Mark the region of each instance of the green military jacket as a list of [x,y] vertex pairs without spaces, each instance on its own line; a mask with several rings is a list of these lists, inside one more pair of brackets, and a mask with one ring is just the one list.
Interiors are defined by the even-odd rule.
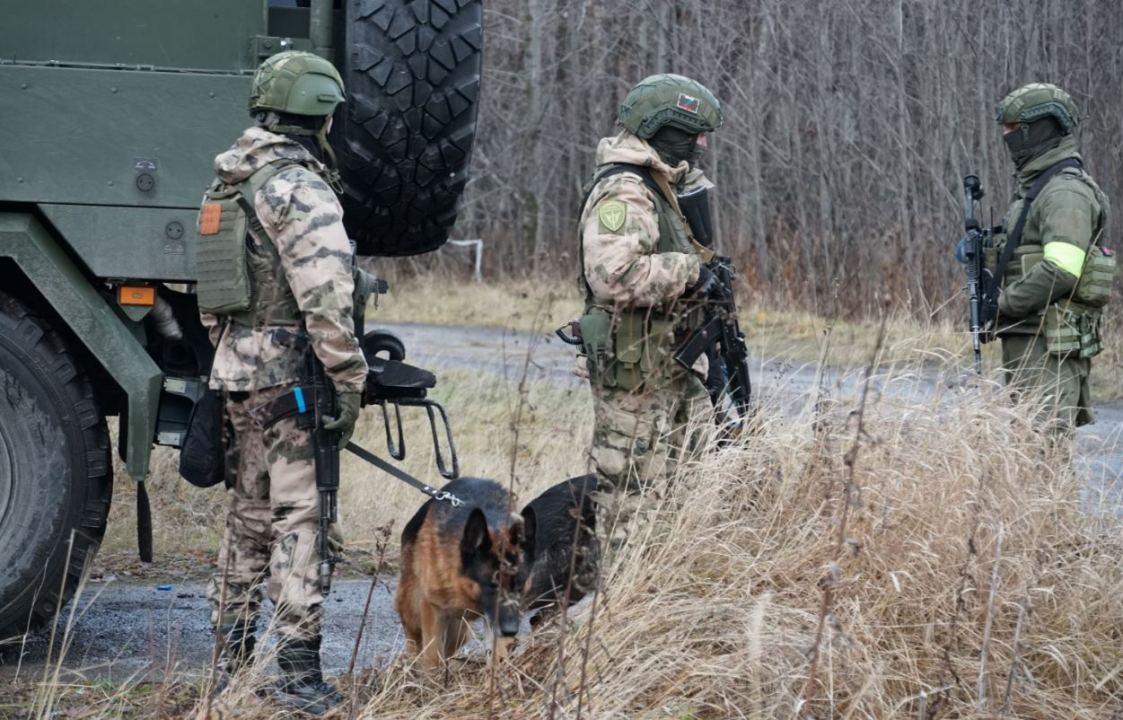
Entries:
[[[1072,296],[1082,272],[1091,245],[1099,238],[1107,223],[1108,201],[1089,174],[1078,168],[1066,168],[1052,178],[1031,205],[1020,242],[1002,279],[998,327],[1000,333],[1035,333],[1039,331],[1039,313],[1057,300]],[[1026,195],[1041,173],[1056,163],[1069,158],[1080,159],[1075,138],[1069,136],[1057,147],[1027,164],[1016,176],[1017,183],[1005,223],[1008,232],[1017,224]],[[1006,238],[1000,235],[996,243],[996,255],[1000,255]]]

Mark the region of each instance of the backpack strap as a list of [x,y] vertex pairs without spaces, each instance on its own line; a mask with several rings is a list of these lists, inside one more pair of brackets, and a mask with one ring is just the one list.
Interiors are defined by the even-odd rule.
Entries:
[[1006,270],[1015,250],[1019,245],[1030,210],[1033,201],[1055,175],[1065,168],[1073,167],[1082,169],[1082,163],[1077,158],[1067,158],[1056,163],[1044,170],[1031,187],[1024,199],[1023,207],[1013,231],[1009,235],[993,277],[1000,286],[1004,280]]
[[256,193],[271,179],[285,169],[293,165],[301,165],[297,161],[289,159],[281,159],[272,162],[261,168],[237,185],[236,200],[246,215],[249,227],[252,233],[264,243],[272,247],[271,239],[266,232],[256,213],[255,202]]

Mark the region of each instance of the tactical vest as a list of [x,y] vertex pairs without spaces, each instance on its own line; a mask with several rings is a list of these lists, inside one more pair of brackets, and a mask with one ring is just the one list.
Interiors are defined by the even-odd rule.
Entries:
[[[1081,181],[1091,189],[1100,207],[1100,213],[1093,223],[1092,236],[1083,268],[1072,297],[1059,300],[1039,311],[1039,324],[1030,325],[1020,332],[1033,333],[1042,332],[1049,352],[1060,355],[1074,353],[1081,358],[1090,358],[1102,352],[1103,317],[1102,308],[1110,299],[1116,263],[1112,250],[1100,245],[1102,232],[1106,229],[1108,201],[1103,192],[1081,167],[1067,167],[1057,173]],[[1033,267],[1044,259],[1044,246],[1041,242],[1040,229],[1036,229],[1030,238],[1025,230],[1002,277],[1002,286],[1007,287],[1026,275]],[[1025,206],[1025,196],[1020,196],[1011,204],[1005,226],[1010,229],[1017,224]],[[993,270],[998,263],[997,259],[1006,246],[1007,234],[996,236],[994,246],[988,251],[987,264]]]
[[[633,390],[652,377],[668,378],[682,371],[674,364],[672,356],[678,336],[684,336],[701,324],[703,318],[700,310],[678,311],[671,307],[633,308],[612,309],[596,303],[585,276],[583,226],[579,229],[578,266],[578,284],[585,296],[585,313],[579,320],[583,349],[587,355],[591,381],[605,386]],[[580,215],[597,185],[612,175],[627,173],[638,176],[649,189],[654,199],[659,235],[655,250],[656,254],[675,252],[689,254],[698,252],[684,217],[670,201],[651,175],[649,169],[638,166],[615,164],[598,171],[586,189]]]
[[198,303],[201,312],[217,315],[239,324],[256,328],[298,326],[301,320],[301,314],[290,286],[283,276],[278,251],[257,216],[254,206],[255,195],[269,180],[287,167],[298,163],[291,160],[279,160],[265,166],[240,183],[230,186],[217,179],[206,194],[200,211],[195,261]]

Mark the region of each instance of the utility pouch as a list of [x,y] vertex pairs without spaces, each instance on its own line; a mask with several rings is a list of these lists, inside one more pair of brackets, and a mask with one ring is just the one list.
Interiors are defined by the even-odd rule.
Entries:
[[1050,305],[1043,312],[1043,332],[1046,343],[1046,348],[1049,353],[1062,356],[1081,351],[1081,320],[1084,313],[1071,303],[1062,302]]
[[1080,331],[1080,357],[1090,359],[1101,353],[1103,344],[1103,324],[1104,316],[1102,311],[1098,308],[1084,312],[1079,321]]
[[200,312],[225,315],[247,310],[251,304],[252,289],[247,260],[246,241],[248,220],[238,201],[239,188],[216,185],[207,194],[199,213],[195,259],[195,270],[197,281],[197,296]]
[[196,487],[208,488],[223,482],[225,478],[225,449],[223,439],[224,412],[222,395],[217,391],[208,388],[196,403],[190,415],[180,454],[179,471],[182,477]]
[[587,356],[587,365],[590,375],[591,382],[597,382],[606,387],[615,387],[615,374],[609,371],[611,349],[609,341],[610,337],[611,316],[607,313],[595,311],[584,315],[578,320],[581,340],[581,346]]
[[1020,273],[1019,277],[1025,277],[1030,271],[1030,270],[1044,259],[1044,252],[1032,251],[1020,255]]
[[1076,296],[1082,304],[1092,308],[1102,308],[1107,304],[1111,297],[1116,270],[1116,260],[1115,253],[1109,248],[1093,245],[1090,249],[1076,289]]
[[641,312],[620,312],[618,316],[616,331],[613,339],[614,351],[614,370],[616,386],[626,390],[635,390],[643,381],[642,363],[644,359],[647,330],[646,316]]

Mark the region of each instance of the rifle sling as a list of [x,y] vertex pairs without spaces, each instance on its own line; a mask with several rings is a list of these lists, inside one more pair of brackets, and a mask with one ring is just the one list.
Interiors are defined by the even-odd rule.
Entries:
[[1062,170],[1069,167],[1082,168],[1082,164],[1077,158],[1067,158],[1056,163],[1044,170],[1034,183],[1025,197],[1022,209],[1015,227],[1008,237],[994,275],[996,284],[1001,285],[1004,279],[1006,270],[1013,255],[1020,242],[1033,201],[1055,175]]

